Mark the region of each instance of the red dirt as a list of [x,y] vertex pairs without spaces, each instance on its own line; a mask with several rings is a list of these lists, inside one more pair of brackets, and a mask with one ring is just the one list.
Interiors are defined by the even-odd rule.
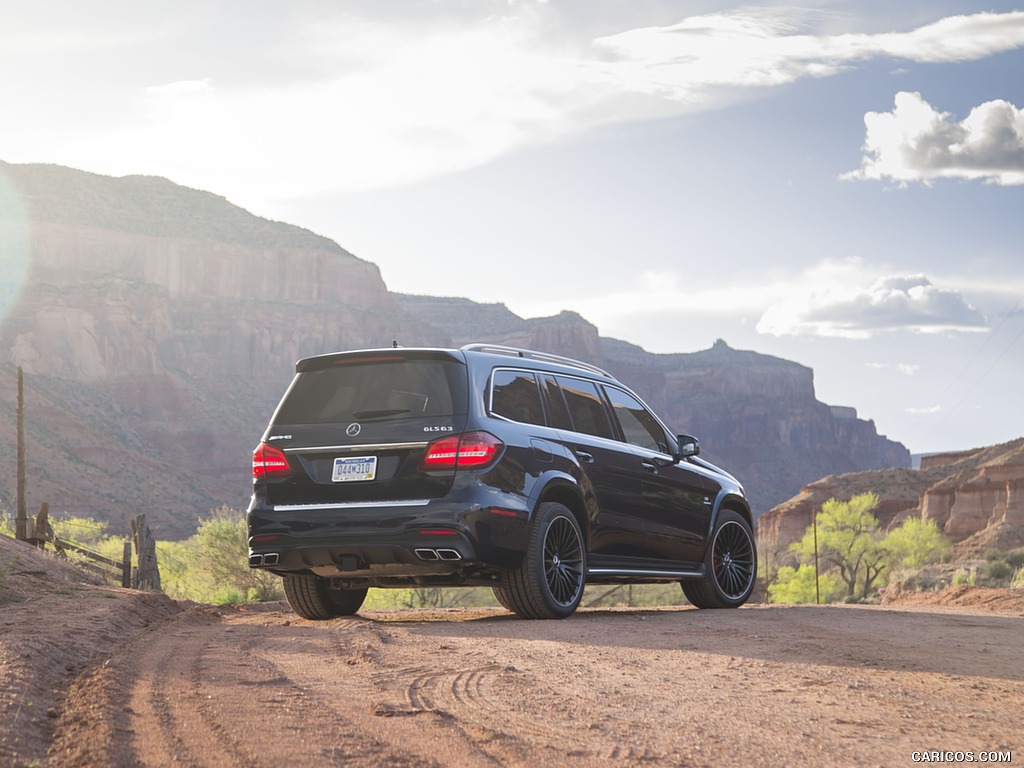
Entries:
[[0,726],[0,763],[18,766],[482,766],[911,765],[914,751],[998,751],[1024,758],[1024,592],[961,587],[927,595],[899,595],[885,606],[751,606],[735,611],[699,611],[692,608],[585,610],[561,622],[522,621],[498,609],[371,611],[329,622],[302,621],[281,604],[225,608],[181,603],[156,595],[87,584],[76,569],[5,538],[0,543],[4,603],[0,607],[0,691],[7,714]]

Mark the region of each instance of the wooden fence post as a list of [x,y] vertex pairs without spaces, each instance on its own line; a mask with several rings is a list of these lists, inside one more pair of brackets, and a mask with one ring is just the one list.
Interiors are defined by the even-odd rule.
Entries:
[[156,555],[155,540],[147,523],[145,514],[140,514],[131,521],[132,536],[135,549],[138,566],[133,578],[133,586],[138,589],[149,590],[161,590],[160,578]]
[[26,479],[25,458],[24,413],[23,369],[18,365],[17,372],[17,403],[16,410],[17,434],[16,503],[15,536],[17,540],[26,541],[28,537],[28,522],[25,492]]
[[123,547],[122,571],[121,576],[121,585],[125,588],[131,588],[132,584],[132,542],[125,541]]

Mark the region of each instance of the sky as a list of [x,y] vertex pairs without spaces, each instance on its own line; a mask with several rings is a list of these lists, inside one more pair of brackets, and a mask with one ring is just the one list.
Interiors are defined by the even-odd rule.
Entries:
[[813,368],[818,399],[849,407],[915,453],[968,449],[1024,437],[1024,2],[937,0],[816,0],[738,3],[656,0],[393,0],[248,0],[152,2],[0,1],[0,161],[54,163],[112,176],[147,174],[216,193],[258,215],[309,228],[378,266],[391,291],[501,302],[525,318],[576,310],[606,335],[662,353],[699,351],[721,338],[733,347],[782,357]]

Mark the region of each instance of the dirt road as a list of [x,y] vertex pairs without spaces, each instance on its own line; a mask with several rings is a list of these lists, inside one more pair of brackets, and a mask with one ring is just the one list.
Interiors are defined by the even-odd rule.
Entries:
[[278,606],[260,610],[193,607],[147,628],[113,664],[87,674],[68,701],[57,725],[53,764],[139,766],[305,766],[912,765],[915,751],[1010,752],[1016,762],[1024,761],[1024,621],[1018,616],[986,615],[931,608],[751,607],[735,611],[698,611],[693,609],[584,611],[564,622],[521,621],[495,609],[377,613],[324,623],[302,621]]
[[896,604],[882,607],[749,606],[735,611],[587,609],[564,621],[522,621],[498,609],[378,612],[327,622],[302,621],[281,605],[227,608],[177,603],[164,596],[83,583],[81,570],[0,536],[0,765],[123,768],[176,766],[222,768],[370,766],[913,766],[916,751],[976,759],[1010,753],[1015,764],[1024,764],[1024,591],[958,587],[939,593],[904,595]]

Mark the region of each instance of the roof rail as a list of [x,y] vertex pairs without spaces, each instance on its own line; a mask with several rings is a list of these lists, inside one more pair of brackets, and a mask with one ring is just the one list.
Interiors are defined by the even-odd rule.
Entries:
[[466,351],[505,355],[527,359],[558,364],[587,371],[611,379],[615,379],[612,375],[603,369],[593,365],[568,357],[508,346],[482,343],[475,343],[462,346],[461,351]]

